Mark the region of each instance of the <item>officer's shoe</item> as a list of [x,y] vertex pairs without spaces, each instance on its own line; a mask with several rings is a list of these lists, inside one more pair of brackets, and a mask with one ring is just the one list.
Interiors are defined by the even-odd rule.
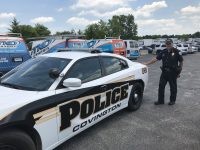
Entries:
[[165,102],[161,102],[157,101],[153,103],[156,105],[163,105],[164,103]]
[[174,102],[169,102],[168,105],[174,105],[176,103]]

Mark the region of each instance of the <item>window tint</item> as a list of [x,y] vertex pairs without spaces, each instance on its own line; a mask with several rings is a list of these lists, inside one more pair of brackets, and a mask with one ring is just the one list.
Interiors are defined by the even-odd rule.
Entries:
[[162,45],[161,47],[166,47],[166,45]]
[[123,42],[119,42],[114,44],[115,48],[123,48]]
[[127,49],[127,43],[128,42],[124,41],[126,47]]
[[55,80],[49,76],[49,71],[54,68],[58,69],[59,73],[60,72],[68,65],[68,63],[72,60],[59,58],[49,57],[38,57],[29,60],[11,71],[4,76],[1,81],[1,84],[7,84],[22,88],[22,89],[29,90],[43,91],[48,89],[52,84]]
[[95,58],[90,58],[81,60],[75,63],[72,67],[67,74],[67,77],[65,78],[77,78],[81,80],[83,84],[84,83],[87,82],[100,78],[102,76],[101,69],[98,57],[93,57]]
[[188,45],[184,45],[184,47],[188,47]]
[[179,45],[178,43],[177,47],[181,47],[180,43]]
[[130,48],[134,48],[134,42],[130,41],[129,44],[130,42]]
[[112,57],[102,57],[102,61],[105,69],[105,74],[108,75],[122,70],[128,68],[128,66],[126,62],[126,61],[116,58]]
[[156,47],[159,47],[161,45],[156,45]]

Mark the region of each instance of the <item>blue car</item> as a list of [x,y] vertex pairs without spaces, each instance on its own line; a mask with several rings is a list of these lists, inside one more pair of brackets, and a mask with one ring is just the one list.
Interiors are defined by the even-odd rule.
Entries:
[[8,35],[1,35],[0,38],[0,72],[4,74],[5,73],[11,70],[22,63],[31,58],[30,53],[29,55],[28,49],[24,41],[21,37],[11,37]]

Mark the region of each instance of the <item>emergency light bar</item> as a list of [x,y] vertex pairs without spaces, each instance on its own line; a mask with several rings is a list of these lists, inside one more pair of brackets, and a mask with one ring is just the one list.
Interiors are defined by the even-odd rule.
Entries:
[[22,37],[22,34],[20,33],[7,33],[3,34],[0,34],[0,36],[4,36],[15,37]]
[[62,48],[64,49],[60,49],[56,52],[82,52],[95,53],[101,53],[101,49],[95,48],[96,49],[92,48]]

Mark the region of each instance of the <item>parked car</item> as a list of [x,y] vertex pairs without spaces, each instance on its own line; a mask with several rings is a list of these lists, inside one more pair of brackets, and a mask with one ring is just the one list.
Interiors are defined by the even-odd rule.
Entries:
[[138,49],[143,50],[145,50],[149,52],[147,53],[152,53],[153,51],[154,50],[150,47],[146,46],[142,46]]
[[0,92],[0,148],[19,150],[49,150],[53,149],[67,140],[103,119],[120,110],[126,108],[131,111],[139,109],[142,103],[143,96],[143,92],[146,87],[148,79],[148,71],[147,66],[139,63],[133,62],[126,58],[117,54],[103,53],[96,49],[65,49],[61,52],[57,52],[41,55],[31,59],[4,75],[0,80]]
[[96,39],[88,40],[88,43],[87,44],[89,48],[97,48],[101,50],[102,52],[111,53],[117,54],[126,57],[126,47],[124,41],[121,39],[110,37],[108,37],[104,39]]
[[47,53],[50,53],[57,52],[58,49],[63,48],[88,48],[87,41],[88,40],[83,39],[78,39],[83,37],[82,36],[76,35],[63,35],[59,36],[54,36],[48,37],[43,40],[32,41],[27,44],[32,48],[30,52],[31,56],[34,57]]
[[6,34],[0,35],[0,72],[4,73],[3,74],[9,71],[27,60],[31,58],[30,53],[29,55],[28,49],[21,35],[22,34],[12,33],[8,33],[10,34]]
[[189,51],[188,48],[187,44],[185,44],[179,43],[181,44],[177,44],[176,47],[177,49],[181,51],[182,55],[186,55],[188,52]]
[[183,46],[188,48],[188,54],[190,54],[194,53],[198,51],[198,48],[194,46],[193,46],[190,44],[183,44],[185,45]]
[[162,50],[166,49],[166,45],[164,44],[157,44],[156,43],[155,48],[153,52],[153,54],[159,54]]
[[124,40],[124,41],[126,48],[126,57],[130,59],[138,59],[136,58],[140,57],[140,51],[138,46],[137,41],[133,40]]
[[192,46],[198,47],[197,48],[199,53],[200,51],[200,43],[198,43]]

